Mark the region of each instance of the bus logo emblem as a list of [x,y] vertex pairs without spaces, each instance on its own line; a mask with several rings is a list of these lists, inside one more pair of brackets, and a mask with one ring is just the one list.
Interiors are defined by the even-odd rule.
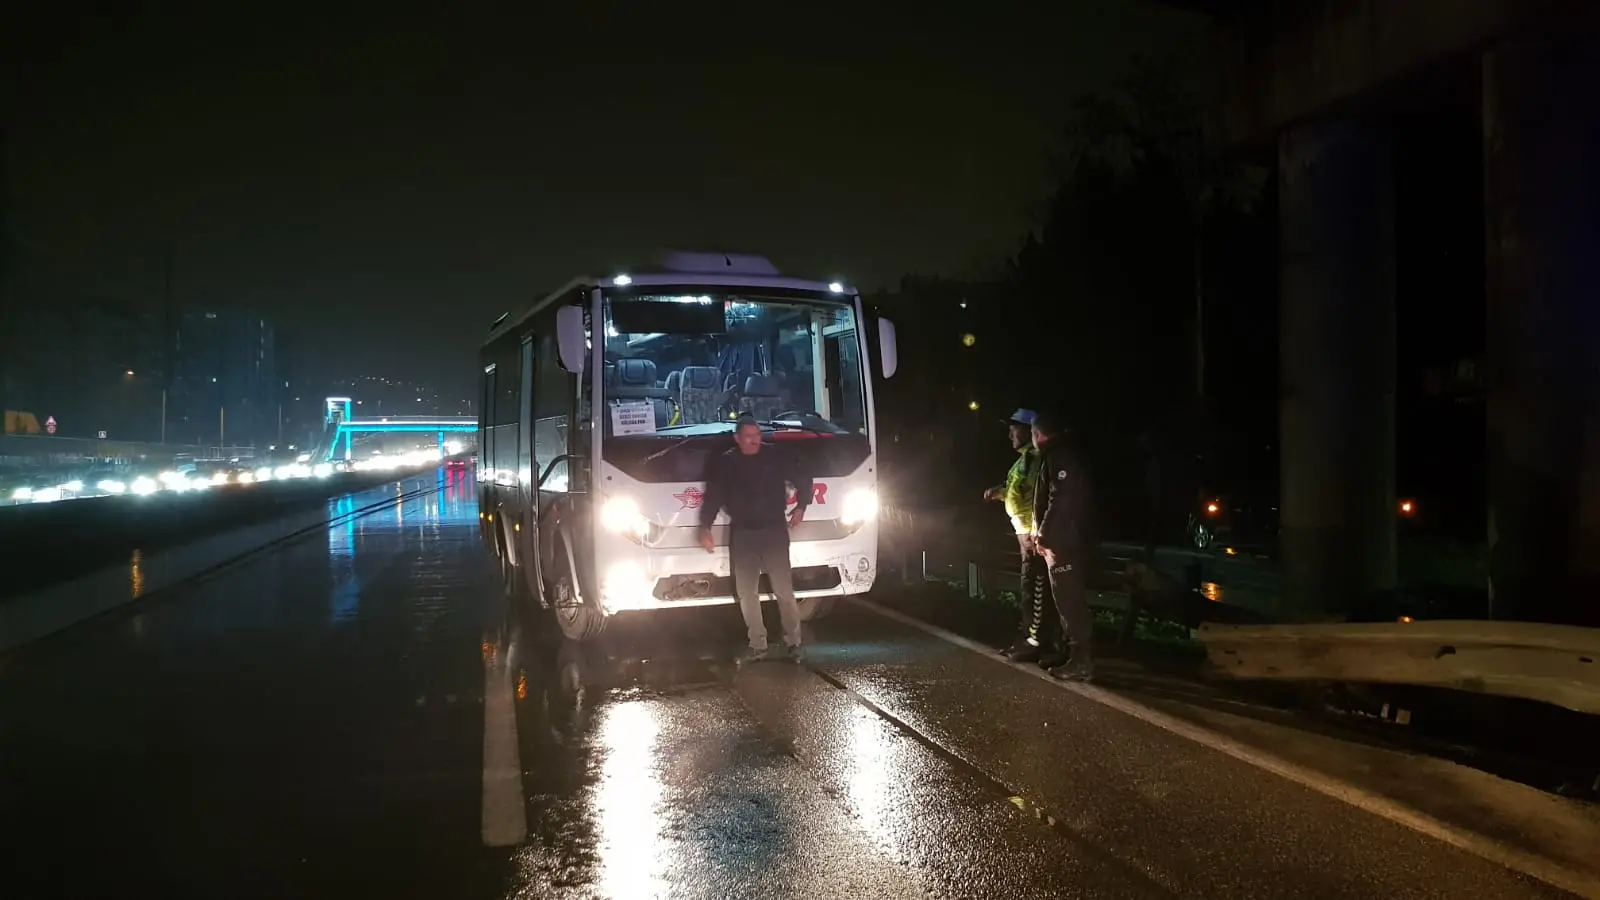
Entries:
[[688,486],[683,492],[672,495],[674,498],[679,500],[681,505],[680,509],[697,509],[701,507],[703,499],[703,492],[699,489],[693,486]]

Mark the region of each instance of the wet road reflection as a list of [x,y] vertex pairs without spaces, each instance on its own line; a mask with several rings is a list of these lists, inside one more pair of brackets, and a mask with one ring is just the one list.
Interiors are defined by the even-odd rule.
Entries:
[[509,611],[478,533],[475,485],[468,474],[428,476],[430,492],[360,516],[371,495],[331,502],[328,533],[290,544],[179,593],[0,663],[0,827],[5,896],[600,898],[891,898],[1552,896],[1536,884],[931,635],[846,602],[806,631],[813,665],[730,666],[744,629],[731,606],[615,618],[603,639],[586,645],[561,640],[527,609]]
[[742,632],[732,609],[683,610],[647,621],[621,619],[595,644],[531,640],[520,663],[529,689],[519,709],[531,839],[518,855],[512,895],[532,897],[1037,897],[1440,896],[1462,890],[1475,896],[1550,896],[1543,887],[966,651],[851,606],[810,629],[814,669],[774,663],[736,672],[727,662]]
[[600,840],[601,871],[598,886],[607,897],[636,897],[657,896],[669,887],[661,880],[665,867],[666,824],[660,819],[664,794],[657,766],[662,765],[656,741],[660,726],[653,703],[641,702],[612,706],[602,713],[597,729],[600,772],[593,799]]
[[851,712],[848,756],[850,767],[848,801],[868,830],[879,836],[888,832],[885,804],[893,774],[903,770],[904,760],[900,759],[893,742],[884,740],[880,721],[867,710],[858,708]]
[[[393,507],[330,524],[327,534],[300,540],[10,656],[0,673],[0,828],[1,894],[18,898],[153,895],[172,897],[288,897],[397,895],[498,896],[506,880],[486,858],[479,837],[483,672],[477,649],[484,626],[504,618],[477,543],[475,492],[467,480],[403,501],[398,525]],[[387,488],[333,501],[335,514],[396,496]]]

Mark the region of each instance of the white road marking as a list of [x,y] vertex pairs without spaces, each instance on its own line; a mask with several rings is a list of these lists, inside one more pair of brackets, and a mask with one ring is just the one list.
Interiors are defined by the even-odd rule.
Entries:
[[481,833],[484,845],[491,847],[515,846],[523,842],[527,834],[526,806],[523,792],[514,700],[508,672],[500,669],[501,653],[484,654],[485,677]]
[[1600,900],[1600,879],[1540,856],[1500,845],[1486,837],[1455,826],[1385,796],[1279,758],[1093,685],[1058,681],[1034,664],[1017,664],[1000,656],[994,649],[905,614],[859,598],[845,598],[874,613],[909,626],[1101,704],[1247,764],[1279,776],[1321,794],[1426,835],[1505,868],[1519,872],[1580,896]]

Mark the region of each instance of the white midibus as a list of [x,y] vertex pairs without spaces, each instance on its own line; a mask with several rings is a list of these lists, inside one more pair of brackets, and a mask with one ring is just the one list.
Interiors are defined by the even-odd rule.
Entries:
[[[598,279],[578,278],[519,315],[497,320],[482,350],[478,481],[484,539],[494,550],[512,598],[551,612],[565,636],[582,641],[600,635],[611,615],[734,602],[724,513],[713,528],[717,549],[707,555],[697,536],[706,463],[733,446],[734,418],[748,414],[761,422],[768,451],[790,454],[815,480],[807,519],[792,531],[791,560],[803,617],[825,615],[836,597],[868,591],[877,573],[877,456],[874,402],[863,309],[857,293],[842,284],[789,279],[760,257],[719,254],[676,254],[655,268]],[[892,375],[896,365],[894,327],[879,320],[881,374]]]

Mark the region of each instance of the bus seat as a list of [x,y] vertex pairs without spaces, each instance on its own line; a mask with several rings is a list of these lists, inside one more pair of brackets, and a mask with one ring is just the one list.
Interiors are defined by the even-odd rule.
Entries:
[[672,414],[668,424],[675,425],[684,424],[681,413],[681,401],[680,397],[681,373],[678,369],[668,374],[663,384],[663,388],[667,393],[667,400],[672,409]]
[[645,392],[656,388],[656,366],[652,360],[640,358],[624,358],[617,360],[615,381],[617,397],[637,398],[650,396]]
[[719,411],[724,393],[719,387],[720,371],[714,367],[691,367],[684,368],[679,399],[684,424],[708,424],[720,421]]
[[672,410],[666,389],[657,386],[656,367],[653,361],[640,358],[625,358],[617,361],[617,385],[610,394],[615,399],[641,399],[650,400],[654,409],[657,428],[664,427],[671,422]]
[[725,377],[723,383],[723,390],[719,408],[719,416],[737,413],[741,408],[739,401],[741,381],[737,373],[728,373]]
[[779,412],[783,411],[779,384],[776,378],[770,375],[756,374],[751,376],[746,380],[740,403],[740,410],[760,420],[769,420],[775,418]]

